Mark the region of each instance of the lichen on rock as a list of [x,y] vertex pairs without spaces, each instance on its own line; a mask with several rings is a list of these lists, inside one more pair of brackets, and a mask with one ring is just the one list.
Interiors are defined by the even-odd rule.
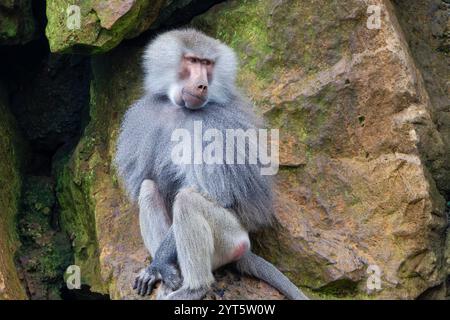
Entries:
[[106,1],[98,0],[73,2],[68,0],[51,0],[47,2],[47,15],[48,23],[46,29],[46,34],[49,41],[51,52],[94,53],[99,53],[109,51],[117,45],[124,39],[132,38],[149,28],[156,18],[164,1],[160,0],[155,1],[145,0],[140,1],[134,0],[121,1],[123,0]]

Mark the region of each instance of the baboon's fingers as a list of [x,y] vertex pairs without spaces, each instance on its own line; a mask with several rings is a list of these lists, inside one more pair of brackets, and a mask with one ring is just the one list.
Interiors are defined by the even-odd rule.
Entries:
[[150,279],[150,277],[147,273],[143,278],[140,279],[140,282],[138,288],[138,294],[142,296],[144,295],[147,289],[147,283]]
[[150,295],[154,289],[155,285],[157,281],[156,277],[152,276],[148,282],[147,285],[147,289],[145,294],[148,295]]
[[136,278],[134,283],[133,288],[137,293],[138,294],[142,296],[151,294],[154,288],[156,283],[160,280],[161,280],[161,277],[157,271],[153,268],[149,267],[150,268],[143,269],[140,273]]

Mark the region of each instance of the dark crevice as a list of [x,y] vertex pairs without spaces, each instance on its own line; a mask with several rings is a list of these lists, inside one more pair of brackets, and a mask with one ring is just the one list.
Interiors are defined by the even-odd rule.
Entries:
[[64,300],[110,300],[109,296],[94,292],[92,292],[90,287],[86,285],[81,285],[81,288],[76,290],[71,290],[64,286],[61,290],[61,298]]
[[162,31],[183,26],[187,24],[195,17],[207,11],[213,6],[217,4],[226,1],[224,0],[192,0],[187,5],[181,6],[175,1],[174,1],[162,11],[157,20],[152,27],[151,30],[157,30]]
[[416,65],[420,71],[430,100],[430,112],[434,123],[442,141],[441,145],[436,144],[434,140],[430,140],[436,145],[426,144],[420,147],[429,152],[430,156],[425,156],[425,163],[431,173],[439,191],[446,201],[450,202],[450,128],[449,118],[450,112],[450,101],[447,90],[448,74],[450,70],[447,62],[450,52],[450,29],[448,23],[448,13],[450,9],[450,1],[442,0],[412,1],[402,0],[393,0],[395,11]]
[[429,288],[417,297],[417,300],[440,300],[445,299],[445,284],[441,284],[434,287]]
[[126,43],[130,43],[141,46],[145,45],[156,35],[175,28],[186,27],[191,21],[195,17],[204,13],[215,5],[225,1],[226,0],[193,0],[184,5],[180,5],[177,1],[173,1],[170,5],[162,9],[158,19],[153,24],[151,28],[139,36],[135,38],[123,41]]
[[[58,299],[78,296],[64,293],[65,284],[63,276],[67,267],[73,263],[73,252],[69,237],[61,230],[60,209],[56,199],[56,179],[52,169],[55,155],[63,153],[69,154],[76,145],[89,118],[90,58],[72,55],[59,55],[50,53],[49,46],[44,32],[46,23],[45,10],[45,1],[33,1],[33,13],[36,20],[36,38],[29,43],[22,45],[0,46],[0,54],[2,61],[0,68],[0,79],[9,94],[9,105],[25,141],[25,153],[21,199],[17,216],[17,227],[21,245],[16,254],[16,263],[29,299]],[[89,297],[89,289],[83,288],[83,298]],[[98,295],[92,294],[95,299]]]

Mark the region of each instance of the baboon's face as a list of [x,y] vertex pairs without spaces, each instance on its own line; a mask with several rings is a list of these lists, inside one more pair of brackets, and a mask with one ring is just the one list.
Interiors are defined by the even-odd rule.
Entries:
[[224,107],[229,105],[230,99],[240,94],[235,86],[235,82],[237,67],[237,59],[233,50],[219,41],[192,29],[171,31],[159,36],[151,42],[144,53],[145,83],[145,89],[152,96],[170,100],[170,105],[192,110],[196,110],[211,104],[216,104]]
[[180,106],[186,107],[194,110],[202,107],[208,102],[208,91],[213,77],[214,67],[214,60],[190,54],[184,54],[181,59],[178,72],[178,84],[170,88],[169,96],[173,102]]

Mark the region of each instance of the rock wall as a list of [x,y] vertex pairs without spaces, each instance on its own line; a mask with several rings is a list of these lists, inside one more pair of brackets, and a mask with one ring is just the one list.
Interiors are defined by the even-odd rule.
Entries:
[[111,161],[115,148],[114,144],[121,117],[129,104],[138,97],[140,86],[139,75],[141,74],[139,60],[136,48],[124,47],[92,60],[93,77],[91,85],[90,122],[73,154],[68,157],[63,156],[57,166],[58,176],[58,197],[61,207],[62,223],[72,239],[75,252],[75,263],[81,267],[83,282],[88,283],[93,291],[108,293],[114,298],[131,296],[131,282],[133,276],[145,262],[146,254],[139,236],[140,232],[135,211],[120,191]]
[[0,186],[0,223],[0,300],[7,299],[26,299],[26,292],[20,282],[19,276],[14,261],[14,255],[18,246],[18,237],[15,228],[15,217],[18,210],[21,184],[21,169],[22,151],[20,145],[24,142],[21,141],[15,121],[9,111],[8,98],[4,85],[0,82]]
[[[449,62],[450,42],[450,25],[449,21],[450,3],[441,0],[427,1],[402,1],[398,0],[393,2],[403,31],[416,65],[420,70],[430,102],[430,112],[443,143],[434,143],[438,148],[432,152],[426,162],[441,193],[450,199],[450,101],[448,85],[450,70]],[[424,140],[421,144],[424,149],[430,148]]]
[[[444,253],[444,234],[447,223],[444,199],[436,188],[431,161],[445,162],[445,155],[440,151],[446,146],[432,116],[433,106],[420,72],[412,56],[393,6],[389,1],[374,2],[382,7],[382,29],[370,31],[366,26],[368,16],[366,2],[351,0],[320,7],[315,1],[230,1],[216,6],[204,15],[194,19],[192,25],[230,44],[238,53],[241,59],[239,82],[271,127],[281,129],[281,170],[278,176],[278,193],[277,212],[281,228],[278,233],[268,232],[256,237],[259,252],[287,273],[295,283],[321,297],[352,297],[415,298],[428,289],[442,284],[446,276]],[[131,222],[123,214],[135,210],[118,194],[112,186],[110,162],[118,120],[126,107],[138,93],[139,81],[120,67],[139,73],[139,54],[121,58],[119,52],[105,57],[96,58],[92,64],[104,63],[116,66],[102,69],[103,75],[97,74],[91,91],[93,112],[105,107],[115,112],[99,112],[100,119],[94,114],[90,126],[96,130],[94,135],[88,129],[75,155],[75,176],[82,180],[93,179],[85,185],[94,185],[90,192],[82,192],[94,212],[100,269],[108,272],[101,277],[107,280],[119,268],[122,273],[110,289],[114,297],[123,296],[126,290],[116,295],[125,269],[106,261],[126,262],[128,241],[112,241],[111,236],[119,237],[116,220]],[[366,286],[368,266],[377,266],[382,274],[382,290],[369,295]],[[84,151],[83,147],[91,135],[98,137],[91,144],[103,144],[102,151]],[[89,155],[84,166],[78,163],[79,155]],[[142,258],[142,251],[133,250],[133,257]],[[100,164],[104,171],[100,176],[96,169]],[[133,240],[135,246],[140,242],[138,237]],[[103,77],[109,81],[99,85]]]
[[88,1],[78,1],[77,3],[67,0],[47,0],[47,11],[48,23],[46,29],[46,34],[49,41],[51,52],[99,53],[108,51],[113,48],[126,38],[131,38],[136,36],[150,27],[157,17],[163,1],[138,0],[120,0],[104,1],[100,0]]
[[278,176],[278,217],[283,229],[273,237],[268,234],[260,238],[260,252],[287,272],[297,284],[309,287],[320,293],[346,296],[365,295],[368,266],[377,265],[382,273],[383,290],[373,296],[389,298],[415,298],[428,288],[442,284],[445,278],[444,234],[447,223],[444,200],[429,172],[428,160],[447,161],[443,153],[444,143],[432,118],[432,106],[421,75],[415,64],[390,1],[372,1],[382,7],[382,27],[378,30],[367,29],[367,4],[363,1],[342,1],[321,6],[315,1],[282,1],[272,2],[234,1],[216,7],[204,16],[195,20],[194,25],[232,45],[240,55],[242,63],[240,82],[271,126],[280,129],[281,170]]
[[[74,139],[74,131],[85,128],[75,148],[65,145],[50,156],[61,225],[72,241],[73,263],[81,267],[82,282],[93,291],[109,295],[112,299],[137,299],[130,286],[138,270],[149,261],[140,236],[136,206],[128,201],[111,163],[120,121],[128,106],[142,94],[141,50],[159,30],[184,23],[196,16],[189,24],[230,45],[238,53],[241,63],[238,81],[241,88],[254,102],[255,110],[266,120],[268,127],[280,129],[280,170],[276,178],[278,227],[252,236],[254,249],[278,267],[312,298],[394,299],[443,298],[448,295],[450,245],[447,237],[450,166],[450,130],[448,80],[448,5],[446,1],[348,0],[323,2],[312,0],[230,0],[216,5],[197,17],[216,1],[136,1],[86,2],[81,5],[81,30],[69,30],[64,27],[68,2],[47,1],[47,36],[51,50],[58,53],[102,53],[91,57],[86,73],[56,71],[47,75],[43,64],[44,78],[56,82],[51,92],[65,92],[74,86],[73,96],[86,96],[85,82],[88,73],[93,73],[90,82],[89,120],[86,127],[79,123],[84,102],[76,103],[76,110],[64,102],[65,109],[54,108],[77,118],[58,140],[48,139],[65,128],[61,112],[48,134],[34,135],[23,128],[29,141],[37,141],[52,153],[64,140]],[[6,250],[5,259],[0,254],[0,298],[2,293],[2,274],[12,284],[5,298],[25,297],[12,262],[16,241],[12,217],[16,213],[20,182],[14,154],[0,154],[0,160],[9,167],[4,175],[0,166],[0,179],[7,174],[14,176],[15,186],[4,197],[0,194],[1,207],[11,208],[0,217],[9,223],[0,225],[0,250]],[[278,292],[261,282],[221,270],[216,274],[218,280],[207,299],[283,298]],[[45,85],[26,91],[30,98],[14,110],[19,122],[27,123],[20,113],[37,102],[37,111],[47,115],[38,101],[61,101],[49,95],[37,98]],[[380,29],[367,28],[369,5],[378,5],[381,15]],[[371,270],[380,271],[381,290],[370,290]],[[59,57],[56,61],[76,67],[70,60]],[[0,144],[12,134],[0,132]]]

